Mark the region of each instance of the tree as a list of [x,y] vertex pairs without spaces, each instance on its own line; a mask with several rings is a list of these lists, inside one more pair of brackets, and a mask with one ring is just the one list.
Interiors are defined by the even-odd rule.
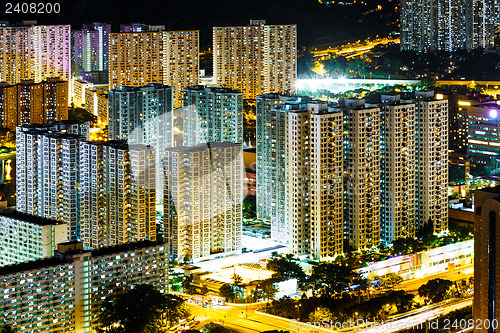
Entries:
[[224,298],[226,302],[229,301],[234,300],[235,296],[236,296],[231,285],[226,283],[219,288],[219,292],[220,296]]
[[169,295],[169,298],[155,289],[150,285],[137,285],[125,292],[110,298],[106,298],[101,305],[101,311],[98,321],[98,332],[111,332],[115,333],[119,332],[134,333],[150,333],[157,332],[161,325],[161,320],[164,314],[173,319],[172,313],[176,311],[181,304],[183,304],[183,300],[175,296]]
[[15,331],[10,325],[6,324],[2,326],[0,330],[0,333],[15,333]]
[[185,276],[183,279],[182,284],[182,288],[184,293],[190,294],[194,293],[192,282],[192,276]]
[[241,276],[235,273],[231,278],[233,281],[233,286],[238,287],[243,283],[243,280]]
[[219,323],[211,322],[213,323],[209,323],[202,327],[201,332],[204,333],[229,333],[230,331]]
[[359,279],[359,274],[355,272],[351,266],[335,263],[321,263],[313,267],[311,276],[311,280],[314,289],[318,291],[325,296],[331,296],[335,294],[339,294],[345,292],[351,285],[353,281]]
[[301,266],[291,259],[293,259],[293,255],[289,254],[285,256],[278,256],[277,254],[272,256],[272,258],[268,261],[267,265],[267,269],[273,271],[277,273],[278,277],[283,278],[296,278],[300,281],[304,280],[306,275]]
[[420,296],[428,299],[432,302],[440,302],[444,300],[449,294],[450,290],[453,285],[453,281],[438,278],[430,280],[425,284],[421,286],[418,290]]
[[403,281],[403,278],[399,275],[395,273],[388,273],[383,279],[383,284],[385,288],[390,289],[394,289],[396,286],[397,285]]
[[255,301],[257,301],[261,299],[267,300],[274,299],[275,296],[278,291],[278,288],[274,285],[275,281],[272,279],[265,279],[267,280],[262,280],[258,285],[253,291],[253,297]]
[[331,310],[323,306],[320,306],[315,309],[315,311],[309,313],[309,318],[310,322],[321,322],[324,320],[335,320],[335,317]]

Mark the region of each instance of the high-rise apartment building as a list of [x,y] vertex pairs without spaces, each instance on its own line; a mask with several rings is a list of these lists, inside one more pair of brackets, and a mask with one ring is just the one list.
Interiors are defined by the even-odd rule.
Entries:
[[11,265],[29,261],[52,257],[57,245],[68,241],[68,230],[67,225],[63,222],[39,217],[18,212],[14,210],[5,210],[0,213],[0,266]]
[[79,141],[85,139],[82,135],[41,130],[28,126],[19,126],[16,131],[16,207],[20,212],[65,222],[68,227],[68,237],[72,240],[78,239],[79,235],[78,178],[78,151]]
[[108,124],[108,91],[106,88],[98,87],[85,88],[85,109],[90,113],[97,117],[98,124],[104,125],[104,126]]
[[497,322],[500,315],[500,310],[496,305],[496,300],[500,295],[500,280],[497,273],[500,266],[499,257],[500,246],[498,239],[499,239],[500,231],[498,227],[498,220],[500,217],[500,186],[495,187],[475,190],[475,210],[474,233],[475,237],[474,246],[474,290],[473,317],[475,321],[482,324],[474,326],[474,332],[478,333],[483,332],[496,332],[496,328],[492,330],[491,323]]
[[[280,242],[287,243],[289,239],[289,229],[287,217],[288,213],[288,176],[287,167],[288,133],[288,113],[292,108],[299,109],[306,109],[310,98],[304,97],[293,97],[272,93],[274,94],[264,94],[257,97],[256,104],[257,123],[256,128],[257,148],[257,218],[271,223],[271,237]],[[279,107],[286,102],[284,108]]]
[[[124,87],[110,90],[108,94],[108,140],[125,140],[130,144],[142,144],[152,146],[156,152],[162,152],[168,147],[174,146],[174,122],[172,98],[173,96],[173,91],[172,87],[160,84],[149,84],[142,87]],[[161,163],[163,158],[163,153],[158,153],[156,156],[156,170],[157,182],[156,187],[159,192],[163,187],[163,175]],[[161,201],[162,193],[158,193],[157,200]]]
[[50,78],[42,82],[36,83],[32,80],[24,81],[15,85],[10,85],[6,83],[0,83],[0,113],[2,121],[2,126],[15,131],[16,126],[30,124],[43,124],[68,119],[68,82],[55,78]]
[[500,32],[500,0],[479,0],[477,1],[473,1],[472,20],[472,27],[468,26],[472,29],[472,48],[484,48],[495,45],[495,35]]
[[1,307],[9,309],[3,312],[3,322],[13,327],[16,332],[24,333],[41,332],[62,332],[91,333],[98,324],[98,317],[101,311],[102,302],[105,297],[113,297],[137,285],[144,284],[152,285],[162,293],[166,293],[166,249],[164,245],[160,245],[147,241],[137,243],[133,243],[92,251],[84,251],[81,243],[73,242],[58,245],[56,256],[51,258],[2,267],[0,267],[0,283],[2,290]]
[[349,245],[356,250],[366,250],[380,246],[380,210],[381,206],[380,191],[381,160],[380,156],[380,139],[381,113],[380,108],[365,106],[363,100],[346,100],[344,108],[345,112],[345,124],[346,142],[344,154],[345,186],[346,195],[345,206],[345,216],[349,231]]
[[107,71],[109,67],[109,36],[111,33],[111,25],[103,23],[93,23],[91,24],[84,24],[83,28],[73,32],[73,58],[76,64],[81,70],[86,72],[93,71]]
[[111,141],[107,142],[93,141],[81,141],[79,148],[80,231],[81,239],[85,247],[94,249],[143,240],[156,240],[155,183],[155,153],[153,148],[143,145],[129,145],[123,141]]
[[177,108],[183,106],[183,91],[186,87],[199,84],[199,30],[191,30],[189,31],[164,31],[164,74],[163,83],[173,87],[174,107]]
[[20,26],[0,26],[0,70],[0,80],[13,84],[19,83],[23,80],[32,80],[39,82],[51,77],[60,77],[65,80],[71,79],[71,30],[69,25],[49,25],[37,26],[36,21],[32,21]]
[[416,92],[416,114],[417,118],[416,133],[416,154],[417,158],[416,179],[417,220],[419,221],[419,227],[430,222],[433,222],[434,233],[440,233],[448,229],[448,194],[447,190],[448,180],[448,100],[440,100],[435,98],[432,91],[427,92]]
[[296,255],[308,255],[322,259],[332,258],[343,252],[343,112],[328,107],[326,102],[311,101],[308,97],[294,97],[275,94],[265,94],[257,97],[257,210],[259,218],[271,223],[271,237],[281,242],[289,244],[290,251]]
[[423,0],[414,1],[408,0],[403,0],[401,4],[401,49],[425,52],[441,50],[446,51],[454,51],[458,49],[466,49],[483,48],[494,45],[494,38],[500,27],[500,3],[496,0],[480,0],[476,1],[456,0],[435,0],[431,1]]
[[392,96],[382,95],[380,133],[381,131],[381,142],[380,147],[381,157],[381,241],[386,244],[391,244],[397,238],[415,238],[415,197],[416,189],[415,184],[416,178],[415,125],[416,121],[415,104],[411,101],[402,101],[399,95]]
[[242,148],[241,144],[213,142],[190,147],[176,147],[166,149],[164,158],[165,178],[164,211],[165,234],[169,235],[171,244],[170,253],[180,260],[191,260],[195,262],[213,255],[224,255],[241,251],[243,186],[243,167]]
[[183,126],[183,141],[185,146],[192,146],[200,143],[213,142],[222,142],[243,143],[243,102],[242,93],[238,91],[226,88],[222,88],[206,87],[197,85],[184,88]]
[[199,74],[199,31],[151,31],[143,32],[132,32],[112,33],[110,40],[110,52],[109,85],[110,89],[132,86],[142,86],[152,83],[169,85],[173,87],[173,101],[175,107],[181,107],[183,98],[183,88],[198,84]]
[[[288,203],[289,245],[291,253],[298,255],[308,255],[321,259],[333,258],[343,252],[343,111],[329,109],[326,102],[309,101],[304,109],[290,110],[288,116],[288,143],[287,154],[288,190],[287,197]],[[285,103],[281,107],[286,108],[289,104]]]
[[498,127],[500,124],[500,106],[494,101],[481,103],[473,103],[469,106],[464,106],[466,118],[467,138],[466,137],[467,147],[467,154],[473,164],[483,166],[491,170],[497,169],[500,165],[500,135],[498,132]]
[[242,91],[244,99],[253,99],[262,94],[279,92],[280,93],[293,92],[297,73],[297,25],[266,25],[265,21],[259,20],[252,20],[249,26],[223,27],[213,27],[213,63],[214,83]]

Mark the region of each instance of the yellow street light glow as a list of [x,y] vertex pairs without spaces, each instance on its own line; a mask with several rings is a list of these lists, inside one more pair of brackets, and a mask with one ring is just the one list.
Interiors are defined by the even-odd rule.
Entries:
[[460,101],[459,100],[458,105],[463,106],[471,106],[471,103],[466,101]]
[[443,94],[436,94],[436,99],[439,100],[443,100],[444,98]]

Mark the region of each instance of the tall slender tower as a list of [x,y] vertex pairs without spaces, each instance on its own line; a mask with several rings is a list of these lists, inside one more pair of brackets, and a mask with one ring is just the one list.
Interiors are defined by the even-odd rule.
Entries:
[[296,255],[310,255],[321,260],[330,259],[343,252],[343,163],[342,159],[343,137],[343,112],[328,107],[326,102],[310,101],[305,109],[289,111],[288,120],[288,147],[287,151],[288,187],[288,207],[289,241],[290,251]]
[[432,222],[434,227],[434,233],[440,233],[448,229],[448,196],[447,192],[448,172],[448,100],[439,100],[434,97],[434,92],[430,91],[428,92],[417,92],[416,100],[417,128],[416,144],[417,158],[418,163],[416,171],[417,191],[416,195],[417,199],[417,214],[418,220],[422,225]]
[[381,116],[381,202],[381,240],[386,244],[391,244],[396,239],[400,238],[415,237],[415,225],[416,213],[415,188],[416,162],[415,141],[416,127],[415,103],[411,101],[401,101],[399,95],[392,96],[382,95]]
[[294,87],[297,74],[297,29],[296,25],[266,25],[265,21],[259,20],[252,20],[249,26],[225,27],[213,27],[214,80],[215,83],[242,91],[245,99],[253,99],[262,94],[271,93],[282,93],[294,91]]
[[365,250],[380,246],[380,122],[380,108],[374,107],[365,107],[363,100],[359,101],[347,100],[345,105],[346,113],[346,121],[347,145],[345,151],[345,181],[346,199],[345,206],[349,232],[350,246],[357,250]]

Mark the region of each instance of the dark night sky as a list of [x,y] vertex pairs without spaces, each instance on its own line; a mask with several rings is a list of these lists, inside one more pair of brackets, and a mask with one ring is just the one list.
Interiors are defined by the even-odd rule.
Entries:
[[[266,19],[268,24],[298,24],[299,44],[307,46],[317,44],[353,39],[363,38],[371,34],[386,34],[389,30],[382,17],[359,16],[368,7],[358,8],[354,6],[339,6],[330,8],[318,4],[317,0],[59,0],[62,11],[58,14],[5,14],[5,6],[2,1],[0,16],[0,20],[7,20],[13,23],[23,20],[37,20],[39,24],[72,24],[75,28],[86,22],[105,22],[113,24],[113,29],[117,31],[120,23],[139,22],[149,24],[163,24],[168,30],[197,29],[201,31],[201,48],[211,45],[211,30],[212,26],[241,25],[247,25],[250,19]],[[381,0],[368,0],[373,2],[370,7],[376,6]],[[54,0],[46,0],[42,2],[58,2]],[[366,22],[359,22],[360,17]]]

